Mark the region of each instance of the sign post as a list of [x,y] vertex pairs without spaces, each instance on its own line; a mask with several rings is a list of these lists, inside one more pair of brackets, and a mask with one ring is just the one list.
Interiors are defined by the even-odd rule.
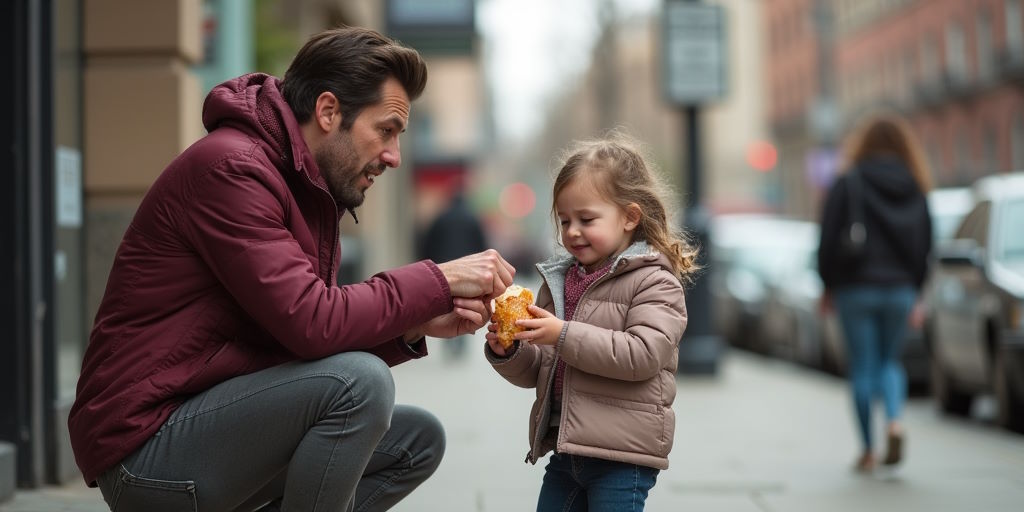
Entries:
[[701,105],[721,98],[726,93],[726,68],[725,17],[721,7],[692,0],[665,0],[663,22],[663,65],[662,88],[666,102],[681,109],[685,125],[684,143],[686,162],[684,169],[689,200],[682,203],[686,205],[684,224],[700,251],[699,264],[706,269],[687,292],[688,323],[684,340],[680,343],[679,368],[680,373],[715,373],[721,349],[721,340],[713,331],[712,307],[708,273],[715,270],[708,267],[710,245],[708,233],[709,215],[703,201],[701,147],[699,113]]

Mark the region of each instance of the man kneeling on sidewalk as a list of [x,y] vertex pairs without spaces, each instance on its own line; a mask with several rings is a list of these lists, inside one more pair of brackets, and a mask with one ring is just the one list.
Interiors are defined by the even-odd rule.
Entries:
[[433,474],[444,452],[444,429],[428,411],[396,404],[390,366],[426,355],[425,336],[452,337],[481,328],[490,318],[489,301],[511,284],[515,270],[493,249],[441,264],[425,260],[379,274],[359,284],[334,286],[340,256],[338,222],[362,203],[366,191],[386,169],[400,166],[399,134],[407,127],[411,104],[425,88],[427,73],[422,57],[369,29],[341,28],[316,35],[300,50],[282,80],[264,74],[248,74],[215,87],[205,101],[202,118],[209,133],[170,163],[149,190],[121,242],[93,328],[69,422],[73,448],[86,482],[99,488],[113,511],[386,510]]

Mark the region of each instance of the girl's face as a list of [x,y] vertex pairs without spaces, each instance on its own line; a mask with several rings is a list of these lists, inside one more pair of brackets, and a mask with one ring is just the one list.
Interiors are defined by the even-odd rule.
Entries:
[[560,225],[561,241],[565,248],[589,271],[599,267],[609,258],[623,251],[630,245],[633,232],[637,225],[636,219],[629,218],[626,212],[617,205],[603,198],[595,187],[589,180],[576,178],[567,184],[559,193],[555,200],[555,209]]

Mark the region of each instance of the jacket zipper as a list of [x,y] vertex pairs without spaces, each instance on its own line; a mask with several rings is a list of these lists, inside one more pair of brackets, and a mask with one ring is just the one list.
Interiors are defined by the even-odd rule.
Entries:
[[[550,420],[550,397],[558,363],[560,359],[560,348],[556,348],[556,352],[551,373],[550,373],[541,406],[539,420],[535,434],[534,442],[527,454],[525,462],[536,463],[537,459],[536,453],[544,435],[549,428],[545,424]],[[615,268],[621,260],[617,260],[606,274],[592,282],[581,295],[572,319],[565,321],[572,321],[577,317],[578,307],[594,286],[609,279],[615,271]],[[559,432],[555,442],[556,451],[563,436],[565,418],[564,409],[566,392],[568,388],[567,381],[563,378],[562,400],[563,410],[559,420]],[[543,279],[548,284],[547,278],[540,272]],[[564,291],[563,293],[563,309],[564,307]],[[541,425],[545,426],[542,431]]]
[[[300,172],[309,184],[315,188],[323,192],[330,200],[331,205],[333,209],[333,215],[331,225],[333,229],[332,243],[330,249],[329,264],[326,265],[326,273],[325,282],[329,287],[333,286],[334,272],[335,267],[334,262],[335,255],[338,253],[339,231],[338,223],[340,222],[337,205],[328,190],[313,181],[305,169],[300,167],[295,167],[296,171]],[[287,161],[289,156],[285,155],[283,159]],[[317,258],[322,258],[318,250]]]

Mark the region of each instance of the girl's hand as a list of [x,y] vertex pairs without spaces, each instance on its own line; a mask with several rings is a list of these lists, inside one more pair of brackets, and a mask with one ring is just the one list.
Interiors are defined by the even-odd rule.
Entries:
[[517,325],[527,329],[515,335],[515,339],[528,342],[539,345],[552,345],[556,344],[560,335],[564,325],[564,321],[556,317],[551,313],[546,310],[535,305],[530,305],[527,310],[537,318],[516,321]]
[[485,334],[485,338],[489,347],[494,353],[500,357],[506,357],[512,354],[516,349],[515,345],[506,350],[498,340],[497,333],[497,323],[492,322],[487,325],[487,331]]

